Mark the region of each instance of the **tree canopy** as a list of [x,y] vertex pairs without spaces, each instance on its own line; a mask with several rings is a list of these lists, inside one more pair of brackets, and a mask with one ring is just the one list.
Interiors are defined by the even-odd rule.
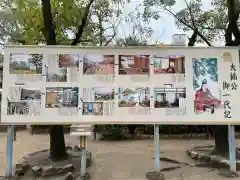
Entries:
[[[141,13],[138,6],[131,12],[123,14],[123,11],[126,4],[130,3],[130,1],[120,0],[92,0],[91,7],[87,7],[89,1],[85,0],[51,0],[51,10],[53,22],[53,26],[55,31],[57,44],[71,44],[78,31],[78,28],[81,24],[86,12],[89,11],[87,15],[86,25],[80,39],[79,44],[103,45],[107,45],[113,41],[117,34],[119,26],[123,21],[133,25],[133,31],[140,31],[142,35],[149,34],[151,33],[151,27],[149,23],[150,18],[143,20],[141,18]],[[44,31],[44,23],[42,13],[41,1],[35,0],[10,0],[2,2],[0,10],[0,39],[2,42],[6,42],[18,44],[45,44]]]

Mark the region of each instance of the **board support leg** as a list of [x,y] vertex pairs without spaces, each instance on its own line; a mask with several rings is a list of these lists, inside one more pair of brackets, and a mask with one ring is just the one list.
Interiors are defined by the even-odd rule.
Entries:
[[236,173],[237,169],[236,168],[236,147],[235,132],[235,126],[233,125],[228,125],[228,133],[229,149],[229,157],[230,167],[230,171]]
[[6,155],[6,169],[5,176],[7,177],[11,177],[12,175],[12,163],[13,149],[14,133],[14,127],[13,125],[9,125],[7,131],[7,140]]
[[155,159],[154,157],[155,161],[155,169],[158,173],[160,170],[160,142],[159,138],[160,140],[159,135],[159,125],[154,125],[154,139],[155,155]]

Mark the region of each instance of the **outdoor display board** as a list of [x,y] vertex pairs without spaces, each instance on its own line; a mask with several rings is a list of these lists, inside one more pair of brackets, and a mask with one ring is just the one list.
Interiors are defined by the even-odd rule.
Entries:
[[239,53],[237,48],[224,47],[220,48],[211,48],[163,47],[78,47],[46,46],[6,46],[4,50],[4,61],[1,118],[1,123],[12,124],[29,124],[34,123],[38,124],[45,123],[73,124],[96,123],[122,123],[133,124],[142,123],[146,124],[199,123],[220,123],[224,124],[237,123],[240,116],[239,93]]

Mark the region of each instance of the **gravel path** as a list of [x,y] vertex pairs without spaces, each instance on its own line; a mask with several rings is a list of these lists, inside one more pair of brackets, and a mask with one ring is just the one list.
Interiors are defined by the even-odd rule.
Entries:
[[[153,157],[154,149],[152,140],[121,141],[110,142],[104,141],[94,141],[89,138],[88,146],[93,156],[93,165],[89,170],[93,180],[145,180],[145,173],[154,169],[154,161]],[[214,143],[210,140],[167,140],[165,139],[160,142],[161,157],[164,157],[174,159],[178,161],[187,163],[190,165],[194,165],[194,163],[190,158],[186,156],[185,150],[193,145],[201,145]],[[23,131],[17,133],[17,140],[14,144],[14,148],[13,163],[17,163],[19,159],[25,155],[34,151],[47,148],[49,147],[49,135],[29,135],[27,132]],[[197,168],[189,166],[180,166],[182,167],[171,171],[164,172],[165,176],[167,180],[224,180],[228,178],[222,177],[218,175],[218,170],[203,168]],[[4,175],[5,165],[6,137],[6,133],[0,133],[0,175]],[[78,144],[78,140],[74,137],[69,137],[67,134],[66,139],[66,144],[71,145]],[[161,164],[161,168],[165,168],[177,166],[177,164],[162,162]],[[240,180],[240,178],[236,178],[234,179]]]

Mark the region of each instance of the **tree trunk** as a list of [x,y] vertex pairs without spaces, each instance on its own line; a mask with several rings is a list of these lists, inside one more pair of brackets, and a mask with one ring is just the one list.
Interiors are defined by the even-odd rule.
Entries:
[[[59,160],[64,159],[67,155],[65,145],[64,133],[64,129],[62,125],[55,125],[51,127],[50,132],[50,156],[52,160]],[[55,30],[55,27],[53,21],[51,10],[51,5],[50,0],[42,0],[42,13],[44,25],[44,35],[46,42],[47,45],[57,45]],[[71,45],[77,45],[84,31],[84,27],[86,26],[87,22],[87,20],[90,8],[94,1],[95,0],[90,0],[87,5],[84,12],[81,23],[76,34],[76,36]]]
[[197,35],[198,31],[196,30],[195,29],[192,35],[189,39],[188,46],[194,46],[195,42],[196,44],[197,39]]
[[56,161],[61,160],[66,158],[67,156],[65,145],[64,133],[64,129],[62,125],[55,125],[50,128],[50,158],[54,161]]
[[[59,125],[55,125],[50,128],[50,158],[53,160],[59,160],[64,159],[67,155],[65,146],[64,131],[63,126]],[[42,0],[42,12],[44,24],[44,35],[47,45],[55,45],[57,44],[56,39],[55,29],[53,25],[52,13],[51,12],[51,5],[50,0]]]
[[219,154],[224,156],[228,156],[229,151],[228,134],[228,126],[226,125],[216,125],[215,128],[215,146],[214,153]]
[[95,125],[94,126],[93,132],[94,138],[95,141],[97,138],[97,127],[99,126]]

